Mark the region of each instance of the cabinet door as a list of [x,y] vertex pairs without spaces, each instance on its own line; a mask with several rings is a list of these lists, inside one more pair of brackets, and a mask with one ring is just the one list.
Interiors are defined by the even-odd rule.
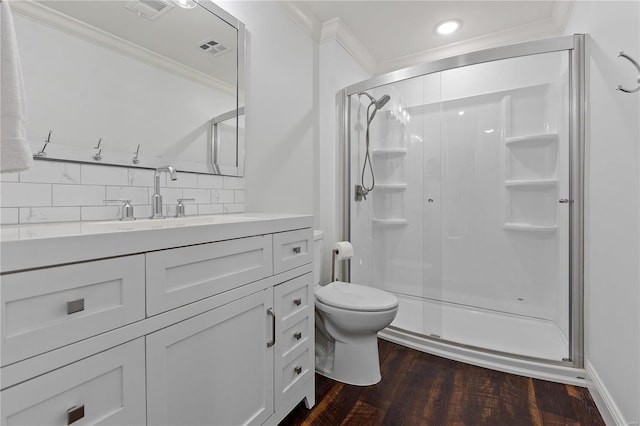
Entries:
[[221,425],[262,424],[273,412],[273,347],[267,347],[267,343],[273,339],[273,323],[267,312],[272,307],[273,289],[267,289],[202,314],[147,336],[147,412],[149,425]]
[[264,235],[153,252],[146,255],[147,275],[147,315],[152,316],[174,308],[188,304],[266,277],[272,274],[272,239],[270,235]]
[[128,425],[132,426],[145,424],[145,377],[144,373],[145,355],[143,337],[116,347],[12,387],[1,392],[1,409],[2,415],[0,421],[2,425],[62,425],[66,424],[89,425]]

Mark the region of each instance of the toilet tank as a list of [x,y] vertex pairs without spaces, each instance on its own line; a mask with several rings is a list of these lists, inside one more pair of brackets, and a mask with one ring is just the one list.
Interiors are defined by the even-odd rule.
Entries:
[[313,250],[314,254],[313,265],[314,281],[314,285],[318,285],[320,282],[320,274],[322,262],[323,238],[324,232],[320,230],[314,230],[314,243]]

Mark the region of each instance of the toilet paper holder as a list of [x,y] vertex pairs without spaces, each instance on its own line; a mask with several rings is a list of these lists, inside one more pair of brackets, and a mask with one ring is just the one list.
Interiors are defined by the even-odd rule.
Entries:
[[353,248],[349,242],[344,241],[342,242],[337,242],[333,250],[332,251],[331,282],[336,281],[336,266],[337,260],[345,260],[353,258]]

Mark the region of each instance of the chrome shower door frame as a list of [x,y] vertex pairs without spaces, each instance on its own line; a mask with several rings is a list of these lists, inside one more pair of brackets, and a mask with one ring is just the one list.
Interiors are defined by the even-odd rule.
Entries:
[[[532,361],[538,363],[580,369],[584,368],[584,228],[585,126],[586,98],[585,75],[585,34],[577,34],[567,36],[510,45],[473,52],[418,65],[381,75],[347,87],[339,92],[340,102],[339,125],[341,129],[339,143],[342,147],[342,192],[341,201],[342,219],[341,230],[342,240],[351,241],[351,201],[353,185],[350,181],[351,171],[351,152],[350,127],[351,95],[385,85],[416,77],[471,65],[525,56],[562,51],[567,51],[569,55],[569,76],[570,80],[569,99],[569,244],[569,311],[570,323],[569,349],[570,359],[565,361],[555,361],[487,350],[483,351],[527,362]],[[350,281],[350,264],[343,262],[343,277]],[[465,345],[447,341],[447,344],[464,349]],[[419,336],[430,340],[430,336]]]

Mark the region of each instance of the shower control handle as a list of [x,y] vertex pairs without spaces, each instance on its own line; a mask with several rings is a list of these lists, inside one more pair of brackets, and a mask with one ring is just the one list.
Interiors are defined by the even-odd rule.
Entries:
[[564,204],[569,203],[569,199],[564,198],[562,199],[561,200],[560,198],[559,203]]

